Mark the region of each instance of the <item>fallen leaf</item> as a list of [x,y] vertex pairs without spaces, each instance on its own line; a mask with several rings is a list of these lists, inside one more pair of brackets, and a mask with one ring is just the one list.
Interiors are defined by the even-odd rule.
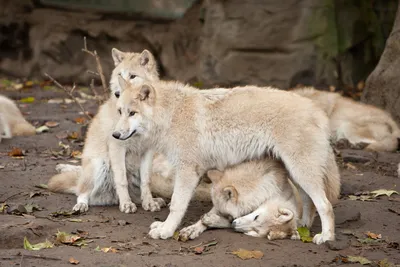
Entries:
[[84,117],[79,117],[74,119],[75,123],[80,124],[84,124],[86,122],[86,118]]
[[80,219],[71,218],[67,220],[70,222],[74,222],[79,223],[84,221],[81,219]]
[[79,214],[79,211],[75,211],[71,210],[67,211],[60,210],[62,211],[58,211],[50,213],[50,216],[53,217],[58,217],[62,216],[66,217],[70,217],[70,216]]
[[14,89],[19,90],[23,88],[23,84],[14,84],[13,88],[14,86]]
[[64,139],[68,137],[68,131],[62,131],[58,133],[57,132],[56,137],[59,139]]
[[73,264],[74,265],[80,264],[79,263],[80,261],[75,259],[72,257],[69,258],[69,263]]
[[239,248],[241,249],[234,251],[231,253],[237,256],[243,260],[254,258],[256,259],[260,259],[263,257],[263,253],[261,251],[255,250],[251,251]]
[[188,240],[180,240],[180,238],[179,231],[175,231],[172,237],[173,239],[179,241],[179,240],[183,242],[186,242]]
[[2,213],[7,209],[8,205],[5,203],[0,203],[0,213]]
[[71,157],[80,159],[82,154],[82,152],[77,150],[71,152]]
[[78,139],[79,135],[78,132],[73,132],[66,137],[69,139]]
[[50,128],[53,128],[59,126],[59,123],[54,121],[48,121],[45,123],[45,127],[46,126]]
[[357,167],[352,164],[348,162],[349,163],[345,163],[345,166],[349,169],[357,170]]
[[23,149],[17,148],[13,148],[8,154],[9,156],[14,157],[20,157],[24,156],[24,154],[22,150]]
[[385,195],[389,197],[393,194],[400,194],[397,191],[393,190],[380,189],[378,190],[373,191],[370,193],[374,194],[374,197],[376,197],[380,196]]
[[34,186],[35,187],[44,189],[48,189],[48,185],[44,184],[39,184]]
[[33,81],[26,81],[24,85],[26,87],[32,87],[34,83]]
[[24,243],[23,241],[24,249],[28,250],[32,250],[35,251],[47,248],[53,248],[54,244],[53,244],[46,239],[46,241],[42,243],[38,243],[33,245],[31,244],[30,243],[26,237],[24,237]]
[[117,251],[118,250],[112,247],[107,247],[103,248],[100,250],[106,253],[110,252],[115,253],[119,252]]
[[348,196],[349,200],[353,200],[368,201],[376,201],[372,196],[368,195],[364,195],[358,196],[350,195]]
[[40,133],[47,132],[49,131],[49,127],[45,125],[43,125],[37,128],[36,129],[36,133]]
[[382,235],[380,234],[376,234],[369,231],[365,233],[367,234],[366,235],[370,238],[375,239],[381,239],[382,237]]
[[363,265],[366,265],[371,263],[372,262],[364,257],[358,256],[347,256],[347,258],[348,262],[357,263],[359,263]]
[[41,194],[41,192],[37,191],[33,192],[30,192],[29,197],[30,198],[32,198],[36,196],[40,196]]
[[379,239],[374,239],[367,237],[369,238],[365,238],[363,239],[359,238],[356,240],[363,244],[367,244],[372,245],[378,243],[379,243],[383,240]]
[[307,227],[298,227],[298,229],[297,229],[299,233],[301,241],[305,243],[309,243],[313,241],[313,236],[312,238],[309,230]]
[[34,97],[25,97],[27,98],[23,98],[19,101],[22,103],[32,103],[36,100],[35,99]]
[[385,259],[378,261],[378,266],[381,267],[394,267],[395,265],[387,260],[388,259]]
[[99,247],[98,245],[95,249],[95,251],[101,251],[100,245]]
[[202,254],[204,250],[204,247],[196,247],[192,250],[194,250],[195,254]]
[[78,235],[69,234],[65,232],[60,232],[59,230],[56,235],[56,241],[57,241],[64,244],[72,244],[82,238]]
[[60,104],[64,102],[63,99],[51,99],[47,101],[47,103],[52,104]]

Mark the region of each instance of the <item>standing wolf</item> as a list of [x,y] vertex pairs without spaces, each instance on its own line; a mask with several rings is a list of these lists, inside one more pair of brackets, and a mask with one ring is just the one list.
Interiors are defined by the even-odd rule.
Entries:
[[209,99],[191,87],[177,82],[164,82],[160,81],[133,87],[127,83],[121,89],[121,95],[116,104],[122,122],[129,116],[129,128],[119,128],[117,123],[115,131],[122,140],[138,134],[146,136],[152,143],[156,150],[164,154],[175,169],[175,184],[170,207],[170,214],[164,222],[154,222],[149,233],[150,237],[165,239],[171,237],[183,218],[189,202],[201,176],[208,170],[215,168],[221,170],[248,160],[260,158],[269,153],[282,160],[292,179],[299,187],[304,205],[302,224],[310,226],[314,217],[313,206],[314,202],[322,222],[322,233],[315,236],[313,241],[318,244],[334,239],[334,216],[332,206],[325,193],[329,171],[337,172],[336,162],[328,160],[334,155],[329,142],[329,128],[327,115],[310,100],[293,93],[277,90],[269,87],[263,88],[252,86],[234,88],[220,100]]
[[[121,76],[132,84],[139,84],[145,81],[159,80],[155,59],[149,51],[145,50],[141,53],[122,52],[114,48],[112,52],[113,59],[116,66],[112,73],[110,84],[111,88],[111,96],[99,109],[98,113],[93,119],[89,127],[82,156],[82,167],[73,167],[64,164],[64,170],[60,169],[61,173],[52,177],[49,182],[49,190],[56,192],[74,193],[78,196],[76,205],[72,209],[83,212],[87,211],[89,205],[110,205],[119,203],[120,211],[127,213],[135,212],[137,208],[130,198],[140,194],[133,184],[138,185],[139,178],[139,171],[148,172],[151,166],[142,164],[149,162],[141,160],[146,157],[153,157],[149,154],[146,154],[147,148],[145,141],[141,136],[135,136],[125,143],[112,137],[113,129],[119,116],[116,107],[116,100],[121,92],[117,77]],[[148,180],[140,179],[142,207],[146,210],[156,211],[166,204],[161,198],[152,198]],[[150,175],[142,174],[143,178]],[[128,182],[128,176],[132,181]]]

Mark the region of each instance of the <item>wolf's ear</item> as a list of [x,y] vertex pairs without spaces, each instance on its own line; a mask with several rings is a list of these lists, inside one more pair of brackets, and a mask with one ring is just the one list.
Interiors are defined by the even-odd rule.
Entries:
[[140,55],[140,65],[149,69],[154,66],[155,62],[155,61],[154,57],[151,52],[145,49],[145,51],[144,49]]
[[218,170],[209,170],[207,173],[208,178],[212,181],[211,182],[215,183],[219,181],[222,177],[223,176],[223,172],[222,172]]
[[238,193],[235,187],[231,186],[228,186],[223,189],[223,193],[226,200],[230,200],[236,202],[238,199]]
[[154,100],[155,95],[155,91],[153,87],[152,86],[147,84],[143,84],[140,90],[139,95],[139,99],[142,101]]
[[293,212],[291,210],[284,208],[279,208],[278,211],[277,217],[279,222],[283,224],[292,220],[294,216]]
[[121,76],[123,75],[118,75],[118,81],[120,89],[121,89],[120,94],[129,86],[129,83]]
[[115,66],[116,66],[123,60],[125,56],[125,52],[123,52],[115,48],[112,48],[112,56]]

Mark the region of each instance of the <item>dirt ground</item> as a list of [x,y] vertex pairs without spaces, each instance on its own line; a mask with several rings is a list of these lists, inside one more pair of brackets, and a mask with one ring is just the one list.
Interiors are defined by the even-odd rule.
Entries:
[[[79,265],[84,266],[255,266],[340,266],[348,263],[348,256],[361,256],[370,260],[372,266],[393,266],[400,263],[400,195],[372,197],[369,192],[380,189],[387,189],[400,191],[396,186],[400,181],[396,174],[396,165],[400,160],[400,153],[371,153],[358,150],[340,149],[338,157],[342,180],[342,196],[335,208],[337,241],[321,245],[288,240],[269,241],[265,239],[250,237],[228,230],[208,230],[196,240],[184,243],[173,240],[151,240],[146,235],[153,220],[164,220],[168,214],[168,209],[153,213],[144,211],[140,206],[135,214],[122,214],[117,206],[103,207],[91,207],[87,214],[55,217],[49,214],[58,211],[70,211],[77,199],[72,195],[50,193],[45,189],[38,188],[34,185],[46,184],[49,178],[56,173],[55,169],[56,163],[79,162],[69,154],[82,150],[82,124],[77,124],[75,119],[82,117],[75,104],[49,104],[47,100],[61,97],[66,98],[63,91],[35,88],[18,91],[0,91],[0,93],[17,100],[32,96],[36,97],[33,103],[18,103],[21,109],[29,121],[39,126],[49,121],[59,122],[58,126],[32,137],[19,137],[3,140],[0,146],[0,208],[4,202],[9,206],[0,215],[0,266],[69,266],[70,257],[80,261]],[[80,247],[56,243],[55,235],[58,231],[81,234],[85,239],[88,246]],[[192,202],[183,222],[184,226],[194,222],[211,207],[209,203]],[[264,256],[260,259],[242,260],[231,253],[241,248],[249,250],[260,250]],[[55,244],[54,248],[31,251],[23,249],[24,236],[33,244],[43,242],[47,239]],[[25,212],[20,205],[36,204],[41,210],[27,214],[17,215]],[[11,157],[7,154],[15,147],[23,150],[26,155],[22,158]],[[92,99],[83,104],[91,112],[96,112],[96,104]],[[203,246],[213,241],[213,245],[207,246],[202,254],[195,254],[194,248]],[[311,230],[312,234],[320,232],[320,222],[318,217]],[[95,250],[109,247],[116,248],[107,252]],[[70,150],[60,147],[59,142],[70,146]],[[367,238],[367,231],[374,233],[369,236],[378,239]],[[381,238],[373,236],[380,233]],[[355,197],[366,201],[354,200]],[[354,266],[362,265],[358,262]]]

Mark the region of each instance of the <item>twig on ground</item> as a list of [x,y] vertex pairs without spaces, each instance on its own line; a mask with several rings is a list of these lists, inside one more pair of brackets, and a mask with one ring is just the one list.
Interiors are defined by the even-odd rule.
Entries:
[[103,89],[103,97],[102,97],[104,100],[108,93],[108,90],[106,80],[102,67],[99,55],[98,55],[96,50],[91,51],[87,49],[87,46],[86,37],[84,37],[84,49],[83,47],[82,51],[89,54],[95,58],[96,62],[96,67],[97,71],[96,75],[100,76],[101,81]]
[[74,90],[76,89],[76,85],[74,84],[71,90],[69,90],[62,85],[56,80],[53,77],[46,73],[43,74],[50,79],[56,86],[65,91],[70,98],[77,104],[86,117],[90,120],[93,119],[79,102],[73,94]]
[[49,257],[38,255],[32,255],[22,254],[18,253],[20,254],[10,256],[8,257],[3,257],[0,259],[5,260],[16,260],[14,259],[22,256],[24,258],[38,259],[49,260],[54,260],[58,261],[62,259],[59,258]]

